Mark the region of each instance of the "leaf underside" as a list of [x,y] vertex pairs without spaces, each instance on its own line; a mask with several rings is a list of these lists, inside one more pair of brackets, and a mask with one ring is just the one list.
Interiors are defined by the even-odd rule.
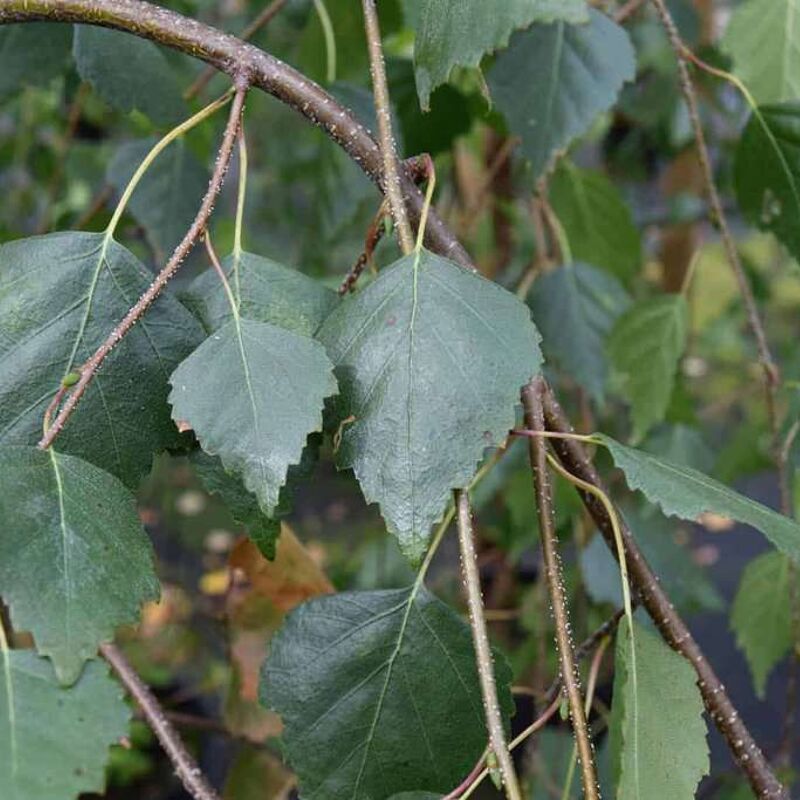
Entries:
[[467,487],[486,448],[500,446],[513,426],[521,388],[538,372],[541,364],[538,334],[525,305],[499,286],[424,250],[417,261],[413,254],[388,267],[362,292],[345,300],[325,321],[319,335],[336,367],[340,388],[338,417],[342,425],[342,442],[336,457],[339,467],[353,467],[368,502],[378,502],[390,532],[398,537],[402,550],[413,561],[419,560],[427,548],[431,527],[443,516],[453,489]]

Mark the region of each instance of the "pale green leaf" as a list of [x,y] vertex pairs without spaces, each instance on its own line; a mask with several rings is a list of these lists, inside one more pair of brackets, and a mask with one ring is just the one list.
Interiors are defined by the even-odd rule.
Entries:
[[608,339],[608,351],[612,365],[621,378],[624,396],[632,407],[633,437],[640,440],[653,425],[663,420],[670,402],[679,360],[686,347],[688,327],[688,314],[686,302],[682,295],[665,295],[635,305],[618,320]]
[[72,47],[72,27],[65,24],[51,23],[23,24],[4,25],[0,27],[0,99],[10,96],[25,86],[42,86],[65,71]]
[[60,682],[73,683],[80,674],[84,661],[95,656],[99,644],[111,639],[117,626],[135,622],[142,603],[158,598],[159,588],[154,571],[152,549],[136,513],[134,497],[117,479],[81,459],[55,452],[23,447],[1,447],[0,452],[0,583],[15,629],[32,631],[39,652],[52,658]]
[[73,50],[78,72],[108,104],[125,112],[137,109],[159,124],[175,124],[188,114],[179,84],[170,64],[158,46],[147,40],[129,33],[88,25],[76,25]]
[[521,388],[540,368],[539,337],[526,306],[501,287],[424,250],[417,259],[413,254],[385,269],[366,289],[344,300],[322,325],[319,335],[336,367],[341,391],[338,417],[345,427],[337,457],[340,467],[353,467],[368,501],[379,503],[390,532],[397,535],[405,555],[417,561],[426,550],[432,525],[442,517],[454,489],[467,487],[486,448],[500,446],[513,426]]
[[[183,140],[177,140],[161,153],[145,173],[129,201],[128,209],[144,229],[159,262],[166,262],[193,222],[208,186],[209,177],[208,170],[194,155]],[[107,168],[106,180],[121,195],[134,173],[156,142],[156,137],[122,144],[115,152]]]
[[800,161],[800,101],[781,105],[763,106],[753,113],[742,135],[736,150],[734,176],[737,199],[742,211],[752,224],[763,230],[772,232],[795,258],[800,260]]
[[800,100],[800,0],[746,0],[735,9],[722,41],[722,48],[733,58],[735,74],[744,82],[759,104],[792,100]]
[[270,517],[278,505],[281,487],[285,484],[289,466],[299,462],[308,434],[322,429],[322,411],[324,400],[337,392],[331,365],[322,346],[306,336],[266,323],[236,317],[215,332],[176,369],[171,378],[172,390],[170,397],[174,420],[191,426],[206,453],[220,457],[226,470],[242,477],[245,487],[256,495],[263,511]]
[[[268,323],[312,337],[339,300],[336,293],[301,272],[264,257],[243,251],[238,257],[234,253],[224,260],[223,266],[242,315],[249,319]],[[182,298],[201,320],[209,333],[217,330],[232,318],[231,307],[218,275],[209,269],[195,280]]]
[[[41,435],[43,415],[65,375],[77,369],[93,354],[152,281],[152,274],[126,248],[98,233],[64,232],[9,243],[0,247],[0,444],[35,444]],[[170,417],[167,401],[169,373],[203,340],[202,326],[168,291],[163,293],[143,318],[112,351],[58,438],[58,450],[76,455],[102,467],[133,488],[150,467],[153,453],[181,443]]]
[[534,179],[548,170],[556,152],[567,147],[572,140],[586,132],[598,115],[613,105],[624,83],[635,77],[635,53],[627,32],[599,11],[591,8],[589,24],[571,25],[561,22],[534,25],[528,30],[514,35],[508,49],[500,54],[488,76],[492,97],[498,108],[505,116],[512,132],[522,137],[523,151],[532,164]]
[[789,653],[792,644],[791,595],[790,589],[791,563],[781,552],[768,552],[751,561],[745,569],[732,608],[730,621],[739,646],[744,652],[752,673],[757,694],[763,699],[770,671]]
[[[469,626],[451,609],[421,587],[400,590],[344,593],[312,600],[294,611],[272,642],[262,674],[261,702],[281,715],[284,723],[283,741],[289,762],[299,777],[301,795],[308,800],[346,797],[355,800],[386,798],[404,791],[448,792],[463,780],[486,747],[487,735],[482,701]],[[502,714],[508,720],[513,706],[509,688],[511,673],[503,659],[496,658],[496,673]]]
[[630,297],[615,278],[587,264],[575,263],[545,273],[534,282],[529,300],[537,326],[542,334],[542,347],[546,357],[563,367],[567,374],[600,402],[604,397],[608,372],[605,348],[606,339],[616,320],[630,305]]
[[661,459],[637,449],[625,446],[602,433],[595,437],[608,448],[617,467],[624,472],[629,488],[643,492],[648,499],[659,506],[666,515],[694,521],[706,512],[730,518],[758,529],[784,554],[796,561],[800,561],[800,524],[742,495],[697,470]]
[[404,0],[406,16],[416,33],[414,56],[417,88],[421,106],[427,110],[432,91],[447,80],[454,66],[477,67],[485,54],[505,47],[514,31],[530,26],[533,22],[550,22],[561,20],[573,23],[588,21],[588,10],[584,0],[504,0],[500,3],[477,0]]
[[604,269],[623,281],[635,275],[642,263],[641,240],[628,207],[615,185],[602,173],[578,168],[566,160],[562,160],[549,183],[548,192],[549,199],[567,237],[573,258]]
[[104,793],[106,784],[106,766],[110,747],[127,734],[130,712],[120,687],[109,677],[107,666],[97,663],[88,664],[79,681],[68,689],[60,687],[54,677],[51,665],[30,651],[14,650],[0,655],[0,768],[3,800],[70,800],[86,793]]
[[612,738],[616,746],[617,800],[694,800],[698,784],[709,771],[709,757],[703,700],[696,683],[696,675],[690,663],[673,651],[659,637],[635,623],[633,640],[628,625],[622,622],[617,637]]

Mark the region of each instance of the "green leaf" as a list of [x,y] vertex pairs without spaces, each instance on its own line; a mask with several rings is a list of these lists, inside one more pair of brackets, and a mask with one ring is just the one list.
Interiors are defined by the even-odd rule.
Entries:
[[[166,262],[193,222],[208,186],[209,176],[207,169],[194,155],[183,140],[178,140],[163,151],[145,173],[128,204],[129,211],[143,227],[159,261]],[[121,195],[134,173],[158,139],[154,137],[125,143],[118,147],[108,165],[106,176],[107,181]]]
[[739,5],[734,12],[722,41],[722,48],[733,58],[735,74],[744,82],[759,104],[800,99],[800,0],[748,0]]
[[289,466],[299,462],[308,434],[322,429],[322,408],[325,399],[337,392],[331,364],[322,346],[310,338],[269,324],[237,317],[216,331],[176,369],[170,380],[173,388],[170,397],[174,419],[191,426],[206,453],[220,457],[226,470],[241,476],[247,489],[255,494],[263,511],[270,517],[278,505],[281,487],[285,484]]
[[[35,444],[41,434],[43,414],[65,376],[80,367],[96,350],[152,281],[152,274],[126,248],[98,233],[64,232],[12,242],[0,247],[0,444]],[[133,488],[150,467],[153,453],[180,444],[180,438],[170,418],[167,400],[169,372],[202,341],[202,326],[166,291],[105,361],[58,439],[58,449],[99,465]]]
[[723,484],[692,468],[678,465],[639,450],[625,446],[601,433],[594,437],[608,448],[617,467],[622,470],[631,489],[642,491],[649,500],[659,506],[666,515],[693,521],[706,512],[731,518],[758,529],[784,554],[796,561],[800,560],[800,525],[787,517],[739,494]]
[[690,664],[644,627],[634,623],[634,641],[627,624],[622,623],[617,636],[612,739],[616,745],[617,800],[693,800],[699,782],[709,771],[709,755],[703,701],[696,683],[696,676]]
[[66,24],[50,23],[13,24],[0,26],[0,100],[12,95],[25,86],[40,86],[45,85],[64,71],[71,52],[72,44],[72,27]]
[[117,626],[136,621],[142,603],[158,598],[159,585],[154,572],[152,550],[137,515],[133,496],[117,479],[83,460],[56,452],[22,447],[1,447],[0,452],[0,582],[15,628],[32,632],[39,652],[52,658],[59,681],[72,684],[80,674],[84,661],[95,656],[99,644],[111,639]]
[[225,504],[234,520],[247,529],[247,533],[265,557],[271,560],[275,557],[277,540],[280,534],[281,525],[279,520],[266,516],[261,510],[256,496],[245,488],[239,477],[226,471],[220,459],[209,455],[201,450],[194,450],[189,457],[194,469],[208,492],[219,496]]
[[712,472],[716,462],[716,456],[709,448],[700,430],[683,424],[664,424],[655,429],[641,445],[644,450],[674,463],[692,467],[703,472]]
[[65,800],[87,793],[104,793],[106,784],[105,770],[110,747],[127,734],[130,712],[119,686],[109,676],[107,667],[99,663],[89,664],[78,682],[68,689],[61,688],[55,680],[50,664],[30,651],[14,650],[0,654],[0,772],[3,776],[3,800]]
[[439,800],[444,796],[438,793],[415,791],[411,791],[409,792],[404,792],[393,795],[389,800]]
[[532,288],[530,302],[534,319],[543,337],[542,345],[546,358],[562,366],[570,377],[588,390],[596,400],[601,401],[604,396],[608,371],[605,350],[606,339],[617,318],[630,304],[630,298],[618,281],[611,276],[586,264],[576,263],[547,272],[537,279]]
[[390,532],[398,537],[403,552],[414,562],[426,551],[431,528],[444,513],[453,489],[467,487],[486,448],[500,446],[514,424],[520,389],[538,372],[542,359],[538,347],[539,337],[526,306],[501,287],[424,250],[417,259],[413,254],[384,269],[376,280],[358,294],[345,299],[323,324],[319,335],[337,369],[340,388],[339,418],[346,423],[337,457],[340,468],[353,467],[368,502],[378,502]]
[[569,25],[563,22],[534,25],[528,30],[514,35],[508,49],[500,54],[488,76],[492,96],[498,108],[505,116],[512,131],[522,137],[523,151],[532,164],[535,179],[549,168],[555,153],[565,148],[575,138],[585,133],[598,115],[612,107],[624,83],[635,77],[635,54],[627,32],[602,13],[591,8],[589,24]]
[[[461,782],[483,752],[488,737],[469,627],[455,612],[420,586],[391,591],[353,592],[317,598],[295,610],[273,640],[262,674],[261,702],[281,715],[284,723],[283,741],[289,762],[299,778],[301,795],[308,800],[345,797],[360,800],[389,797],[404,791],[448,792]],[[510,671],[502,658],[495,661],[502,713],[507,720],[513,707],[510,692]]]
[[679,360],[686,347],[688,327],[688,312],[685,299],[680,295],[665,295],[637,304],[620,318],[609,336],[608,351],[612,364],[622,381],[622,392],[632,407],[634,440],[641,439],[653,425],[663,420],[670,402]]
[[792,641],[791,596],[790,588],[791,562],[782,553],[768,552],[751,561],[744,570],[731,612],[731,626],[736,635],[738,645],[744,652],[753,675],[756,693],[763,699],[770,671],[790,652]]
[[128,33],[89,25],[76,25],[73,50],[78,72],[108,104],[125,112],[139,110],[157,124],[173,125],[187,115],[187,109],[176,77],[167,59],[158,47],[150,41]]
[[[237,259],[233,254],[223,261],[223,269],[228,277],[242,315],[249,319],[272,324],[308,336],[314,335],[322,323],[339,301],[336,293],[301,272],[264,257],[243,251]],[[231,307],[219,277],[214,271],[208,270],[195,280],[182,298],[197,315],[210,333],[217,330],[232,319]],[[234,274],[234,266],[238,267]]]
[[554,210],[565,231],[573,257],[578,261],[582,261],[604,269],[623,281],[635,275],[642,263],[641,239],[629,209],[615,185],[602,173],[578,168],[566,160],[562,160],[549,184],[548,195]]
[[428,111],[431,92],[439,85],[446,82],[454,66],[479,67],[483,55],[506,46],[512,33],[536,22],[550,22],[561,20],[574,23],[588,21],[588,11],[584,0],[506,0],[499,4],[475,0],[404,0],[406,17],[416,34],[414,58],[418,95],[421,107]]
[[800,101],[781,105],[762,106],[754,112],[744,130],[736,150],[734,169],[735,188],[738,202],[743,212],[750,222],[762,230],[772,232],[796,259],[800,259],[800,227],[797,223],[800,212]]

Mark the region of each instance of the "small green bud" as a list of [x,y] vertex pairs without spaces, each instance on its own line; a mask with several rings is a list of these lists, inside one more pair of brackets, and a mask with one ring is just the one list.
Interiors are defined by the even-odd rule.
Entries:
[[71,371],[64,376],[62,380],[62,386],[65,388],[69,388],[77,384],[81,377],[81,373],[76,371]]

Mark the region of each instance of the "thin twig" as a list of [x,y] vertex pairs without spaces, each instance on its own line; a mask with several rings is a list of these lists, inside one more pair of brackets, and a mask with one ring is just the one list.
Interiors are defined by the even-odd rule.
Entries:
[[[273,0],[264,10],[246,26],[239,36],[242,41],[248,41],[272,20],[282,9],[286,4],[288,0]],[[198,96],[205,88],[218,71],[212,66],[207,66],[184,93],[184,98],[188,101]]]
[[[599,800],[600,796],[594,763],[591,739],[579,683],[579,677],[574,656],[568,607],[564,589],[555,530],[551,487],[547,462],[547,444],[543,438],[533,437],[530,441],[530,458],[538,510],[539,528],[544,564],[556,634],[556,639],[562,676],[569,706],[573,729],[581,765],[584,793],[587,800]],[[523,390],[523,403],[527,428],[536,431],[544,431],[544,416],[541,404],[541,378],[537,378]]]
[[374,0],[362,0],[365,22],[365,27],[369,53],[375,105],[378,127],[378,138],[384,165],[384,189],[397,229],[402,251],[407,255],[413,251],[414,241],[400,184],[397,155],[393,133],[389,97],[379,23]]
[[615,12],[614,19],[619,25],[623,24],[631,17],[639,11],[645,4],[647,0],[629,0]]
[[509,800],[521,800],[522,796],[514,767],[507,744],[497,694],[493,661],[483,610],[482,596],[474,542],[471,508],[467,491],[459,490],[455,493],[457,512],[457,523],[463,573],[466,587],[470,620],[491,748],[495,754]]
[[698,158],[702,171],[713,220],[719,231],[727,258],[734,273],[745,307],[749,326],[755,340],[760,362],[764,375],[768,413],[774,446],[777,447],[777,433],[780,429],[777,407],[777,396],[780,384],[780,373],[771,353],[760,314],[749,282],[744,269],[716,186],[711,160],[700,116],[697,95],[687,65],[687,48],[683,42],[675,22],[663,0],[651,0],[666,31],[677,60],[680,87],[688,110],[691,125],[694,133]]
[[[589,655],[594,652],[601,642],[614,634],[625,614],[624,608],[620,608],[607,620],[592,633],[575,651],[575,662],[583,661]],[[548,705],[560,696],[564,684],[560,673],[553,681],[543,698],[543,704]]]
[[[699,113],[697,95],[686,63],[690,61],[704,69],[708,66],[693,54],[683,41],[664,0],[652,0],[676,56],[681,88],[695,135],[698,157],[703,173],[710,206],[730,264],[734,272],[745,307],[750,328],[755,340],[764,377],[766,404],[772,440],[772,453],[778,474],[781,514],[793,517],[793,502],[787,461],[782,457],[781,424],[778,407],[778,397],[781,386],[780,371],[771,354],[764,327],[751,287],[744,270],[715,183],[708,149]],[[791,674],[788,684],[784,729],[791,731],[798,695]],[[800,632],[800,598],[794,589],[791,596],[793,627],[795,633]],[[709,71],[719,76],[721,72],[710,67]]]
[[89,205],[71,227],[75,230],[79,230],[85,227],[105,206],[112,197],[114,189],[111,185],[106,184],[98,191]]
[[483,180],[476,191],[469,205],[465,210],[463,218],[460,225],[460,229],[465,232],[470,230],[476,219],[483,209],[492,187],[499,173],[511,156],[514,150],[521,141],[519,137],[512,136],[505,139],[494,155]]
[[[690,662],[698,675],[698,686],[711,719],[724,737],[736,762],[747,778],[756,796],[765,800],[788,800],[789,795],[775,775],[770,765],[736,710],[724,687],[686,625],[673,606],[628,529],[621,515],[617,514],[625,546],[626,560],[632,586],[666,643]],[[551,446],[564,467],[573,475],[605,491],[603,482],[585,451],[581,442],[571,438],[551,439]],[[599,498],[591,493],[579,491],[582,500],[615,557],[617,553],[613,521]],[[546,387],[542,396],[546,425],[550,431],[562,434],[572,434],[572,428],[551,391]]]
[[48,189],[46,205],[41,218],[37,227],[37,233],[45,233],[50,226],[53,207],[62,183],[68,154],[76,134],[83,109],[83,104],[89,92],[89,84],[81,83],[67,113],[67,125],[63,134],[59,139],[55,149],[57,158]]
[[158,701],[115,645],[110,643],[101,645],[100,651],[138,705],[148,723],[164,749],[185,789],[196,800],[220,800],[219,796],[206,780],[196,762],[186,748],[180,736],[171,723]]
[[[592,709],[598,677],[602,663],[603,657],[610,641],[609,639],[602,639],[595,653],[590,666],[587,679],[586,699],[584,709],[585,715],[589,716]],[[577,759],[577,748],[573,747],[562,797],[567,798],[572,798],[572,786],[574,775],[575,764]]]
[[205,228],[226,175],[240,124],[248,87],[246,83],[242,83],[237,88],[211,180],[198,212],[190,228],[166,265],[153,282],[99,348],[80,369],[80,377],[73,390],[38,445],[42,449],[48,448],[59,434],[102,364],[113,349],[133,327],[159,295],[169,281],[177,271]]
[[367,265],[372,264],[373,255],[385,232],[384,218],[387,212],[386,201],[384,200],[369,227],[365,238],[364,249],[338,289],[338,295],[343,296],[354,290],[356,284]]

